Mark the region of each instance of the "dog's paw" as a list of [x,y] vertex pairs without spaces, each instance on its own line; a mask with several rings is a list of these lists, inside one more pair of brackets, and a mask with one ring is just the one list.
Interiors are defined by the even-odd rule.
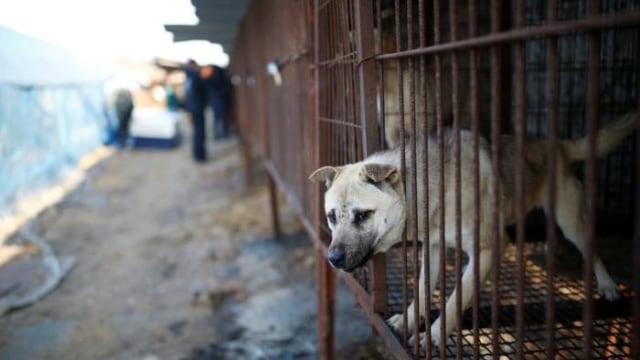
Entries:
[[432,331],[431,336],[431,342],[429,345],[427,342],[427,336],[426,332],[420,332],[420,334],[416,336],[416,335],[411,336],[409,340],[409,345],[414,346],[416,341],[420,341],[420,347],[426,351],[430,347],[428,346],[434,347],[438,347],[441,341],[440,330],[436,331]]
[[420,346],[423,350],[425,347],[425,343],[426,339],[425,332],[419,332],[421,333],[417,336],[414,334],[409,339],[408,343],[412,348],[415,344],[416,340],[416,336],[417,338],[418,336],[420,342]]
[[397,333],[401,333],[402,331],[404,321],[403,318],[403,314],[397,314],[395,315],[394,315],[388,319],[387,318],[387,322]]
[[[404,325],[404,319],[403,314],[396,314],[387,320],[387,322],[398,334],[402,334]],[[407,316],[407,330],[409,334],[413,333],[415,321],[414,323],[414,317],[409,313]]]
[[[439,346],[442,340],[441,335],[440,329],[439,328],[436,330],[432,329],[431,336],[431,341],[432,345],[436,347]],[[425,335],[425,340],[426,338],[426,333]]]
[[598,287],[598,291],[602,297],[609,301],[614,301],[618,300],[622,297],[621,296],[617,289],[615,285],[611,285],[607,286],[600,286]]

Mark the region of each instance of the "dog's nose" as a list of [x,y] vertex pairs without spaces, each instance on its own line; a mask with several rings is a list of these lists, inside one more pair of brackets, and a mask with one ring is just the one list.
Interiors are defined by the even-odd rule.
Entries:
[[341,268],[344,264],[346,259],[346,256],[343,250],[339,248],[335,247],[330,247],[327,256],[329,261],[333,266],[337,268]]

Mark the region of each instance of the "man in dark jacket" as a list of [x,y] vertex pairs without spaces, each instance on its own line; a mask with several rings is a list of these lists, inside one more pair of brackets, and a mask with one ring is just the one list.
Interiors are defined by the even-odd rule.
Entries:
[[190,113],[193,127],[193,132],[192,155],[195,161],[200,162],[205,162],[207,157],[205,143],[206,136],[204,111],[207,100],[206,86],[200,75],[200,68],[194,60],[189,60],[185,68],[186,81],[185,82],[185,108]]
[[231,90],[231,83],[225,69],[215,65],[204,68],[201,73],[206,85],[209,104],[210,104],[214,113],[214,139],[220,139],[228,136],[228,115]]
[[125,146],[129,137],[129,129],[134,106],[131,91],[124,88],[116,91],[114,102],[114,106],[118,120],[118,125],[115,142],[116,142],[118,146]]

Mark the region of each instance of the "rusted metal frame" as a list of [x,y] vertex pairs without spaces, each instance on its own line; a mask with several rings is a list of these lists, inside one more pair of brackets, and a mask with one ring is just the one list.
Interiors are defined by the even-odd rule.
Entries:
[[[326,259],[326,248],[318,244],[328,242],[327,234],[322,229],[322,223],[325,219],[319,186],[316,186],[315,198],[316,202],[315,216],[313,229],[318,238],[316,245],[316,259],[318,298],[318,358],[323,359],[329,359],[333,357],[334,351],[334,322],[335,284],[334,274],[328,267]],[[329,143],[325,127],[321,126],[320,117],[320,99],[322,95],[319,90],[321,68],[314,66],[314,76],[316,100],[314,108],[315,118],[315,139],[316,167],[328,162],[328,152],[326,148]],[[314,62],[318,62],[320,58],[320,24],[321,16],[319,6],[319,0],[311,0],[315,9],[310,16],[313,22],[314,54]]]
[[[405,135],[404,112],[403,66],[402,61],[398,61],[397,65],[398,83],[398,101],[400,109],[400,137],[401,141],[400,145],[401,167],[401,172],[405,189],[406,187],[406,148],[404,139]],[[407,254],[406,233],[407,226],[405,222],[402,238],[402,309],[408,309],[408,288]],[[395,0],[394,8],[395,21],[396,49],[400,50],[402,42],[401,35],[401,8],[399,0]],[[407,344],[408,338],[408,316],[407,311],[403,311],[403,318],[402,337],[403,343]]]
[[[416,133],[416,138],[419,134],[422,139],[422,157],[423,161],[420,165],[422,168],[422,184],[424,193],[422,195],[421,213],[424,218],[422,233],[424,237],[422,240],[422,266],[424,273],[422,286],[422,290],[424,294],[425,334],[425,342],[430,345],[432,341],[431,326],[431,268],[429,262],[430,261],[431,249],[429,237],[430,223],[426,214],[429,214],[429,171],[429,133],[430,129],[429,122],[429,112],[428,112],[430,100],[429,96],[426,59],[425,56],[420,56],[420,78],[422,82],[422,92],[424,108],[422,121],[424,121],[421,134]],[[419,46],[424,47],[427,43],[427,28],[426,21],[427,17],[425,1],[418,2],[418,10]],[[427,359],[431,359],[432,351],[427,351],[425,355]]]
[[[286,11],[282,12],[283,24],[280,37],[294,32],[296,36],[292,39],[295,46],[287,45],[283,51],[283,55],[278,58],[283,74],[283,82],[286,100],[283,100],[283,113],[287,120],[282,128],[278,132],[278,141],[282,141],[285,137],[293,134],[294,138],[288,145],[282,148],[285,164],[287,168],[290,185],[298,200],[303,205],[306,201],[306,194],[303,187],[307,180],[306,158],[303,145],[304,137],[304,124],[302,120],[304,112],[304,103],[295,98],[296,93],[303,93],[307,89],[300,80],[304,78],[300,73],[303,58],[299,55],[291,55],[294,53],[303,55],[306,51],[301,50],[300,38],[304,32],[304,28],[297,27],[297,19],[304,16],[301,10],[301,2],[294,2],[288,1]],[[287,128],[291,128],[293,132],[287,132]],[[300,148],[299,152],[291,151]]]
[[[332,57],[339,53],[340,47],[345,39],[344,29],[341,29],[339,23],[339,17],[340,11],[339,6],[341,2],[335,0],[330,7],[333,12],[331,16],[332,25],[330,30],[334,35],[334,46],[332,52]],[[348,146],[346,146],[346,133],[342,127],[335,127],[335,140],[332,145],[332,146],[337,148],[339,153],[339,159],[337,159],[337,163],[343,164],[348,162]],[[341,73],[344,69],[344,64],[331,69],[333,76],[334,76],[335,86],[331,88],[331,91],[337,91],[339,95],[344,89],[343,83],[345,75]],[[342,118],[342,120],[346,122],[344,115],[344,109],[341,109],[338,102],[340,98],[344,98],[344,93],[343,95],[333,99],[334,101],[329,104],[330,107],[335,110],[336,117]]]
[[[379,131],[376,119],[376,63],[371,59],[376,50],[374,49],[372,0],[357,0],[355,4],[355,19],[357,59],[357,72],[359,95],[358,103],[359,107],[360,122],[362,126],[362,152],[361,156],[366,157],[379,149],[378,135]],[[370,286],[371,300],[370,308],[377,313],[387,313],[386,278],[385,259],[384,255],[376,255],[370,266],[371,282]]]
[[[633,266],[634,282],[632,287],[634,292],[633,305],[633,315],[631,345],[631,357],[636,359],[640,358],[640,265],[640,186],[637,185],[640,184],[640,131],[636,129],[635,144],[635,179],[636,181],[634,209],[635,224],[633,244]],[[640,107],[640,38],[636,38],[636,88],[637,106]]]
[[[318,166],[325,165],[333,158],[333,148],[326,145],[330,143],[331,135],[327,125],[321,126],[322,117],[330,117],[328,110],[328,99],[326,95],[328,87],[330,89],[329,78],[324,65],[318,65],[323,60],[329,59],[328,40],[325,35],[322,42],[320,40],[320,29],[326,29],[328,26],[328,15],[321,16],[319,9],[315,8],[314,43],[314,48],[318,50],[314,58],[318,59],[314,63],[317,99],[316,114],[316,123],[322,134],[317,144],[318,150],[316,151],[319,157],[321,151],[326,151],[326,154],[323,154],[322,162],[317,163]],[[321,150],[321,146],[324,146],[324,150]],[[323,9],[325,13],[327,9]]]
[[633,12],[635,13],[589,17],[577,20],[564,21],[553,24],[528,27],[495,33],[468,39],[461,40],[454,42],[434,45],[422,48],[400,51],[393,53],[383,54],[376,56],[376,60],[396,59],[413,56],[440,53],[455,50],[460,50],[483,47],[499,44],[525,40],[540,37],[547,37],[553,35],[560,35],[572,33],[597,30],[615,27],[617,28],[635,26],[640,22],[640,12]]
[[[362,94],[357,83],[358,75],[358,62],[357,57],[348,68],[349,75],[348,88],[351,95],[349,98],[350,102],[349,106],[350,112],[349,116],[352,122],[359,123],[360,109],[358,105],[359,100],[364,96],[371,96],[375,105],[375,63],[372,59],[370,73],[366,75],[372,76],[373,85],[373,89],[372,93]],[[360,160],[364,155],[361,151],[361,146],[359,146],[359,137],[361,137],[366,141],[363,134],[358,131],[354,128],[349,128],[349,133],[352,140],[350,147],[351,153],[351,161]],[[359,4],[350,3],[346,4],[351,7],[350,16],[347,20],[347,24],[350,24],[349,28],[356,28],[356,32],[358,31],[357,18],[358,17],[356,8]],[[372,14],[370,15],[369,24],[365,27],[370,27],[371,31],[370,38],[365,40],[370,42],[365,45],[374,49],[373,29]],[[366,114],[367,118],[367,122],[376,124],[375,130],[377,135],[377,123],[375,117],[375,107],[372,107],[372,114]],[[356,41],[348,41],[348,51],[357,51],[357,38]],[[373,141],[377,145],[377,140],[375,134]],[[372,4],[369,4],[369,11],[372,11]],[[371,50],[373,55],[375,50]]]
[[[334,68],[335,70],[335,77],[337,86],[333,90],[340,94],[332,106],[337,110],[336,114],[346,122],[348,122],[346,115],[347,109],[347,103],[346,99],[347,95],[345,85],[347,81],[346,67],[349,65],[342,64]],[[332,29],[335,33],[336,42],[335,44],[334,55],[341,53],[346,41],[350,41],[348,37],[348,29],[342,27],[341,20],[344,11],[341,7],[345,2],[334,1],[333,6],[334,13],[333,15],[334,25]],[[340,148],[341,156],[339,160],[339,164],[344,164],[349,162],[349,153],[348,132],[346,128],[341,127],[338,131],[338,141],[333,145]]]
[[[306,92],[306,98],[296,102],[298,103],[298,115],[293,118],[298,120],[298,125],[300,137],[298,141],[298,145],[302,150],[298,161],[299,167],[297,174],[297,186],[299,190],[302,203],[306,211],[305,216],[309,218],[308,206],[311,202],[308,175],[313,170],[312,165],[312,148],[313,140],[310,126],[315,120],[311,111],[313,108],[314,95],[309,86],[314,82],[310,72],[311,59],[306,55],[304,59],[296,68],[298,83],[292,95],[295,99],[295,94],[296,88]],[[305,26],[305,48],[309,50],[310,46],[307,35],[310,33]],[[302,15],[306,16],[307,11],[306,2],[301,2],[299,6],[303,6]]]
[[[283,119],[280,118],[281,103],[281,99],[283,95],[282,86],[275,86],[272,76],[265,76],[264,90],[267,95],[266,108],[267,113],[266,134],[266,140],[268,147],[268,157],[273,163],[277,170],[285,177],[287,174],[281,163],[280,152],[282,145],[276,138],[277,131],[283,125]],[[265,73],[265,66],[267,62],[274,58],[281,50],[279,45],[270,40],[279,37],[279,14],[264,18],[266,22],[265,33],[269,35],[267,39],[263,44],[263,67],[262,72]],[[265,3],[263,10],[268,14],[272,5]],[[277,195],[273,200],[277,204]],[[274,191],[273,194],[278,194]]]
[[[290,99],[291,89],[293,82],[291,71],[291,65],[287,68],[283,68],[279,64],[283,83],[279,86],[275,85],[274,92],[279,97],[278,101],[275,101],[270,105],[276,108],[276,119],[270,119],[276,126],[270,125],[271,134],[270,141],[276,145],[277,153],[276,153],[279,171],[286,177],[289,189],[293,189],[295,175],[301,170],[296,168],[295,153],[289,149],[299,149],[297,142],[300,137],[300,133],[293,136],[294,140],[287,142],[282,141],[284,134],[292,132],[295,128],[292,123],[292,112]],[[286,57],[287,49],[284,45],[284,42],[276,42],[272,39],[284,38],[285,34],[291,33],[287,28],[291,22],[291,16],[295,16],[287,6],[290,2],[283,4],[282,11],[273,11],[273,2],[268,12],[278,14],[272,17],[276,21],[272,29],[275,36],[270,37],[272,44],[269,46],[279,59]],[[276,196],[276,206],[278,199]]]
[[[334,89],[339,95],[337,99],[339,101],[333,105],[338,109],[338,117],[343,119],[344,122],[349,122],[347,114],[348,110],[348,100],[347,87],[349,82],[349,78],[347,72],[347,68],[352,64],[342,64],[336,67],[336,74],[338,86]],[[336,50],[335,55],[346,51],[346,47],[350,41],[348,34],[348,28],[344,20],[346,16],[346,2],[334,2],[334,15],[335,27],[332,29],[337,33],[336,36],[339,40],[336,45]],[[348,137],[349,132],[347,128],[341,128],[340,135],[341,139],[340,146],[342,150],[342,156],[339,163],[343,164],[350,162],[349,155],[351,148]]]
[[[501,71],[500,75],[501,81],[501,86],[500,84],[502,94],[512,94],[512,74],[513,70],[512,61],[512,56],[509,45],[514,43],[513,42],[498,46],[501,58]],[[503,96],[507,101],[502,101],[501,118],[501,134],[513,134],[513,127],[511,121],[511,96]],[[512,9],[512,4],[513,0],[502,1],[501,8],[500,26],[499,31],[502,32],[512,30],[512,20],[513,16]]]
[[[271,152],[270,145],[268,140],[269,128],[268,129],[269,120],[268,113],[269,115],[268,103],[265,95],[258,95],[259,102],[260,124],[261,126],[259,136],[260,142],[262,145],[262,154],[265,158],[269,157]],[[270,80],[263,69],[266,62],[266,51],[267,47],[265,43],[260,42],[257,47],[257,51],[256,61],[259,63],[255,70],[256,82],[256,91],[260,94],[268,94],[267,87],[267,82]],[[268,29],[268,18],[264,17],[257,17],[256,22],[258,29]]]
[[[493,331],[492,338],[492,358],[498,360],[500,355],[499,340],[499,318],[500,298],[499,285],[501,261],[500,253],[503,231],[500,216],[500,159],[500,147],[502,104],[503,97],[501,75],[502,58],[499,45],[494,43],[491,48],[491,124],[492,174],[492,191],[490,200],[491,208],[492,242],[492,263],[493,267],[491,272],[492,286],[491,322]],[[501,20],[501,0],[491,0],[491,7],[492,18],[491,23],[491,32],[496,33],[500,32]]]
[[[356,93],[354,87],[354,62],[342,66],[344,77],[343,76],[345,94],[344,99],[344,111],[343,116],[346,122],[356,122],[355,106],[356,98]],[[345,143],[347,147],[347,162],[353,162],[356,158],[356,140],[354,134],[353,128],[346,128],[343,135],[346,139]],[[342,7],[339,11],[339,17],[343,34],[349,34],[349,18],[350,14],[349,7],[353,3],[341,2]],[[351,37],[345,37],[342,43],[342,51],[347,52],[352,51],[352,45],[354,41]]]
[[[258,95],[260,123],[261,126],[259,136],[264,158],[270,157],[270,145],[268,139],[268,125],[269,121],[268,114],[269,114],[266,96]],[[256,90],[258,93],[267,94],[266,84],[269,80],[264,70],[265,59],[266,59],[265,53],[267,47],[265,43],[261,42],[256,46],[257,52],[256,61],[257,63],[255,77],[256,75]],[[260,29],[268,29],[268,18],[264,17],[256,17],[256,26]],[[261,10],[265,10],[258,7],[256,11]]]
[[[317,55],[318,50],[315,45],[314,40],[315,28],[317,20],[315,16],[314,0],[307,0],[304,2],[305,10],[305,15],[307,20],[305,26],[305,48],[308,50],[305,56],[308,61],[305,68],[302,70],[306,73],[308,91],[306,119],[302,120],[306,123],[306,133],[304,134],[307,144],[307,155],[305,159],[307,166],[304,174],[303,179],[307,181],[307,175],[318,166],[317,150],[318,135],[317,130],[318,86],[316,79],[316,75],[317,69],[314,65],[314,61]],[[307,196],[306,198],[307,202],[303,203],[305,214],[305,221],[309,222],[316,220],[318,216],[319,204],[324,203],[319,198],[320,194],[316,186],[312,186],[310,182],[305,182],[303,188],[305,188]]]
[[319,291],[318,308],[319,333],[318,354],[318,359],[333,359],[334,349],[334,335],[335,291],[335,276],[324,256],[326,252],[316,246],[316,258],[317,278]]
[[[385,138],[386,121],[385,114],[386,109],[384,103],[385,94],[384,62],[376,62],[377,73],[378,75],[379,102],[380,110],[378,113],[378,121],[379,125],[378,142],[380,148],[384,148]],[[377,55],[383,52],[383,45],[382,29],[381,0],[376,0],[376,20],[377,36],[376,40],[379,48],[375,49]]]
[[[555,292],[554,279],[556,272],[556,259],[557,239],[555,214],[557,188],[556,171],[556,154],[555,149],[557,145],[558,117],[559,101],[558,40],[554,35],[548,39],[547,58],[547,100],[548,132],[547,157],[548,190],[547,195],[546,223],[547,227],[546,233],[547,249],[546,261],[547,267],[545,320],[546,330],[545,346],[547,358],[551,359],[555,358]],[[548,23],[554,23],[558,17],[558,0],[551,0],[548,5]]]
[[[331,59],[336,56],[337,50],[338,35],[336,30],[335,15],[336,1],[332,0],[324,9],[326,22],[326,27],[322,30],[321,34],[326,34],[326,39],[327,59]],[[335,67],[321,67],[327,80],[327,87],[324,94],[326,99],[326,114],[330,114],[333,117],[337,117],[335,100],[332,96],[336,87],[338,87]],[[339,143],[339,134],[335,127],[331,126],[328,133],[330,137],[325,145],[331,152],[328,163],[339,163],[342,159],[342,147],[335,145]],[[324,38],[319,41],[326,41]]]
[[[266,145],[266,157],[272,161],[279,158],[278,150],[280,146],[277,142],[272,141],[272,133],[279,126],[272,117],[272,113],[269,108],[270,103],[266,103],[269,105],[265,107],[265,131],[263,136],[263,140]],[[274,180],[271,176],[268,176],[268,184],[269,200],[271,213],[272,227],[275,238],[279,238],[282,236],[279,221],[278,196]],[[268,57],[267,53],[270,44],[267,43],[262,46],[262,57],[265,61]],[[264,77],[263,90],[267,90],[269,87],[271,79]],[[268,27],[272,31],[276,31],[276,29],[272,27]],[[273,17],[268,19],[273,21]],[[264,69],[260,72],[264,74]],[[264,93],[271,93],[269,91]]]
[[[294,111],[291,116],[293,120],[293,126],[296,130],[299,137],[296,143],[297,148],[302,149],[297,157],[294,173],[296,193],[301,204],[309,204],[312,199],[310,193],[312,186],[307,176],[313,170],[312,166],[311,152],[313,141],[313,129],[309,126],[315,119],[312,112],[314,103],[312,87],[313,79],[309,70],[313,58],[311,58],[313,44],[310,40],[311,29],[310,25],[311,21],[308,1],[291,2],[290,6],[294,9],[296,18],[305,20],[300,22],[294,22],[291,31],[298,32],[295,51],[299,52],[294,56],[287,55],[287,59],[284,64],[293,66],[292,72],[295,78],[290,90],[290,96],[294,99],[292,107]],[[302,215],[310,220],[309,207],[305,206],[302,210]]]
[[[347,95],[346,88],[347,78],[346,67],[349,65],[343,64],[334,68],[334,73],[337,86],[333,90],[340,94],[336,100],[332,105],[337,111],[337,117],[342,118],[345,122],[349,122],[346,115],[347,111],[347,103],[346,99]],[[336,44],[335,42],[334,56],[342,52],[346,42],[349,42],[348,29],[342,27],[341,19],[344,11],[341,7],[345,2],[334,1],[333,6],[334,13],[333,16],[334,25],[332,29],[335,33]],[[337,137],[338,141],[334,145],[340,148],[341,155],[338,163],[345,164],[349,162],[349,153],[350,151],[347,128],[342,127],[337,129]]]
[[[393,354],[396,359],[401,360],[408,360],[412,358],[406,351],[402,344],[398,342],[395,335],[384,320],[378,313],[371,311],[365,311],[365,314],[379,335],[384,339],[389,351]],[[339,276],[354,293],[357,301],[363,309],[368,310],[366,305],[370,304],[369,295],[352,276],[340,271]]]
[[278,198],[276,189],[274,181],[272,177],[268,175],[268,181],[269,201],[270,205],[271,215],[273,234],[275,238],[281,238],[282,233],[281,231],[279,219]]
[[[355,91],[354,78],[355,80],[354,65],[357,59],[353,58],[351,63],[342,65],[343,77],[343,91],[346,93],[342,100],[344,101],[343,116],[344,120],[348,122],[356,122],[357,115],[355,114],[356,110],[355,104],[357,95]],[[352,16],[351,6],[353,6],[353,2],[340,2],[339,17],[343,40],[341,48],[342,52],[353,52],[353,44],[356,40],[351,36],[344,36],[344,34],[349,34],[353,32],[349,23]],[[356,158],[356,141],[354,128],[344,128],[344,133],[346,149],[347,162],[353,162]]]
[[[250,57],[246,57],[246,76],[244,84],[247,100],[254,108],[248,113],[252,114],[258,106],[258,102],[255,98],[255,90],[254,92],[255,80],[253,62],[254,60]],[[251,148],[255,154],[261,156],[263,155],[260,142],[258,140],[257,132],[260,127],[259,123],[257,126],[247,127],[247,133],[251,140]],[[255,37],[247,36],[247,45],[246,49],[252,48],[253,42],[255,41]],[[246,23],[250,23],[252,19],[251,13],[248,13],[246,19]],[[256,114],[255,119],[259,119]]]
[[[236,98],[235,105],[238,127],[240,128],[239,135],[242,151],[243,165],[245,173],[245,186],[248,188],[254,184],[253,167],[253,160],[249,129],[247,121],[250,117],[250,113],[252,106],[251,97],[246,93],[248,92],[246,83],[248,62],[244,61],[240,64],[237,64],[238,68],[234,70],[241,79],[241,81],[236,88],[241,95]],[[246,47],[248,42],[246,35],[246,17],[241,22],[239,29],[239,33],[234,46],[234,54],[241,58],[246,58],[247,51]],[[238,97],[244,99],[250,105],[246,106],[239,106]]]
[[[526,87],[525,64],[525,42],[516,42],[514,46],[515,58],[515,123],[516,148],[515,165],[516,170],[515,181],[516,247],[517,300],[516,311],[516,358],[520,360],[524,358],[524,328],[525,314],[524,305],[525,269],[524,246],[525,236],[524,179],[524,140],[526,125]],[[514,15],[514,23],[516,28],[525,27],[525,7],[524,0],[517,0]],[[510,182],[511,179],[504,179]]]
[[[461,223],[462,219],[461,206],[461,193],[462,189],[461,184],[460,125],[460,117],[458,97],[459,97],[459,76],[458,55],[456,51],[451,51],[451,81],[452,85],[451,90],[451,100],[453,123],[454,163],[455,169],[454,173],[455,207],[455,245],[456,249],[455,260],[455,288],[457,289],[455,301],[456,341],[456,360],[462,360],[462,316],[464,310],[462,306],[462,246]],[[449,5],[450,41],[454,43],[457,39],[457,0],[450,0]]]
[[[262,122],[261,114],[259,114],[261,104],[259,99],[256,95],[257,77],[254,64],[257,60],[255,56],[247,58],[247,62],[248,72],[246,81],[247,89],[247,94],[252,104],[256,108],[251,112],[254,112],[256,124],[249,131],[252,141],[252,148],[261,158],[265,156],[263,145],[260,140],[260,134],[262,127]],[[256,40],[255,36],[248,36],[247,40],[248,42],[247,48],[252,48],[257,50],[255,42]],[[251,23],[254,19],[254,12],[251,8],[247,15],[247,23]]]
[[[282,192],[286,199],[293,209],[305,228],[310,233],[321,233],[316,230],[312,220],[308,219],[304,210],[304,207],[299,198],[291,189],[283,177],[282,174],[271,160],[263,160],[263,165],[269,176],[273,181],[275,188]],[[321,221],[324,221],[324,217],[321,212]],[[321,195],[319,191],[317,195]]]
[[299,187],[303,195],[302,202],[305,211],[305,215],[309,220],[311,216],[309,204],[315,204],[311,194],[312,190],[307,175],[312,172],[314,163],[313,153],[315,136],[313,132],[313,125],[316,119],[313,112],[316,95],[313,88],[314,84],[312,65],[312,58],[308,57],[313,46],[309,36],[312,32],[309,23],[313,20],[309,19],[312,10],[307,1],[300,3],[304,6],[303,13],[307,20],[304,30],[305,34],[304,45],[308,52],[305,56],[305,61],[300,66],[298,70],[301,81],[300,88],[306,89],[307,93],[306,102],[302,101],[299,103],[303,110],[300,111],[299,119],[301,128],[300,132],[301,134],[300,145],[303,150],[303,155],[299,177]]
[[[593,282],[594,254],[597,214],[597,166],[596,139],[598,128],[598,121],[600,109],[599,103],[600,81],[599,75],[600,67],[600,32],[589,32],[588,37],[588,68],[587,109],[587,137],[588,144],[586,165],[587,215],[587,236],[585,250],[584,275],[585,291],[585,302],[583,319],[585,344],[584,349],[584,358],[589,360],[592,356],[593,346]],[[587,10],[589,16],[599,13],[600,4],[598,0],[589,0]]]
[[[480,122],[479,115],[478,70],[479,65],[478,56],[478,51],[475,47],[469,50],[469,55],[470,105],[470,113],[471,119],[473,156],[472,157],[473,197],[473,251],[472,255],[473,277],[473,294],[480,294],[481,288],[479,274],[480,230],[479,232],[480,212],[479,157],[479,132]],[[479,305],[479,296],[474,296],[472,305],[473,321],[473,358],[477,360],[480,356],[479,349],[479,320],[480,316]],[[470,0],[468,6],[469,30],[469,39],[476,38],[478,30],[476,0]]]
[[[329,53],[328,59],[335,58],[338,53],[339,43],[340,43],[337,20],[336,22],[338,12],[337,7],[337,1],[334,0],[326,6],[328,24],[327,29],[329,43],[328,48]],[[327,145],[334,151],[334,156],[330,159],[332,163],[345,163],[345,150],[343,146],[339,146],[342,134],[337,128],[333,128],[330,133],[332,136],[331,142]],[[328,76],[330,80],[328,90],[333,96],[335,89],[342,89],[339,84],[338,72],[340,68],[332,67],[326,69]],[[334,100],[338,97],[328,97],[327,107],[332,116],[340,116],[337,112],[338,107]]]
[[[420,78],[422,85],[424,112],[423,119],[424,123],[422,129],[422,155],[423,161],[421,164],[423,177],[422,181],[423,191],[423,200],[421,206],[422,214],[429,214],[428,168],[429,164],[428,148],[427,144],[429,133],[429,113],[428,82],[426,61],[425,56],[420,56]],[[423,230],[422,266],[424,270],[424,274],[422,288],[424,293],[425,321],[425,340],[426,344],[432,344],[432,339],[430,318],[431,310],[431,290],[429,258],[430,254],[430,222],[427,215],[424,215]],[[419,46],[422,47],[426,46],[427,37],[426,34],[427,29],[426,18],[425,1],[420,1],[418,10],[419,14]],[[426,351],[426,359],[432,359],[432,351]]]
[[[327,95],[328,89],[332,88],[332,80],[331,73],[325,69],[329,66],[321,65],[322,62],[331,59],[331,47],[333,34],[330,29],[329,22],[330,17],[326,14],[329,10],[323,6],[322,11],[318,8],[315,9],[316,23],[314,35],[315,46],[318,50],[317,60],[314,64],[316,75],[318,104],[317,121],[319,125],[319,129],[324,130],[318,144],[319,148],[318,152],[325,151],[324,157],[318,166],[327,164],[334,160],[336,149],[332,146],[326,146],[330,143],[333,136],[332,132],[328,125],[322,124],[323,116],[328,118],[334,115],[329,112],[329,99]],[[320,41],[320,33],[325,34]],[[324,209],[322,211],[324,217]]]
[[[415,322],[412,330],[417,340],[419,338],[420,328],[420,314],[419,277],[420,272],[419,265],[418,238],[419,234],[418,229],[418,208],[417,202],[418,198],[417,175],[417,139],[415,91],[415,63],[413,58],[408,58],[409,77],[408,81],[409,91],[410,140],[411,161],[410,165],[412,175],[409,180],[413,197],[407,205],[411,207],[409,226],[411,227],[413,235],[412,244],[413,248],[412,255],[412,265],[414,277],[413,297],[414,307],[413,309]],[[413,47],[413,14],[412,1],[407,1],[407,45],[409,49]],[[420,341],[414,341],[413,350],[415,358],[420,356]],[[404,111],[404,104],[401,105]]]
[[[259,79],[257,73],[257,68],[255,64],[258,60],[256,55],[249,58],[248,63],[250,73],[247,82],[248,87],[247,91],[252,101],[252,103],[255,107],[254,112],[257,125],[251,129],[251,135],[253,142],[252,146],[255,152],[263,159],[266,154],[264,150],[264,145],[261,139],[261,134],[263,127],[263,114],[261,114],[262,98],[257,95],[261,93],[257,89]],[[248,48],[254,49],[257,52],[256,36],[250,36],[249,41]],[[253,22],[255,15],[255,11],[253,11],[248,15],[249,23]]]
[[[242,79],[242,87],[244,96],[248,104],[250,104],[252,108],[246,110],[245,114],[247,117],[244,121],[244,128],[248,138],[250,141],[250,145],[251,151],[255,154],[261,154],[256,136],[256,126],[247,126],[249,116],[252,116],[254,110],[257,105],[252,92],[252,82],[253,76],[251,58],[247,57],[243,59],[245,64],[244,69],[245,73]],[[246,35],[244,37],[246,43],[245,54],[247,48],[251,47],[252,42],[252,38]],[[249,19],[249,15],[248,13],[245,19]]]
[[[436,126],[438,149],[438,165],[440,169],[438,182],[439,182],[438,200],[440,209],[438,218],[439,238],[439,247],[440,267],[439,271],[440,289],[440,313],[439,317],[440,321],[440,344],[439,349],[441,358],[446,358],[446,318],[447,314],[446,303],[446,254],[445,231],[445,186],[444,153],[444,131],[442,101],[442,70],[440,54],[435,54],[435,61]],[[441,35],[440,0],[433,1],[434,35],[434,45],[440,44],[441,40]]]
[[[319,31],[323,35],[321,41],[323,45],[323,59],[332,59],[333,55],[333,32],[331,31],[332,25],[331,21],[332,17],[330,12],[333,1],[322,9],[323,15],[317,17],[322,20],[322,26]],[[322,66],[316,65],[324,83],[323,93],[318,93],[319,98],[323,99],[323,107],[321,116],[334,117],[335,115],[331,110],[331,100],[328,95],[334,86],[332,73],[330,67]],[[326,133],[323,146],[327,147],[327,157],[324,164],[330,163],[336,160],[337,148],[330,145],[334,143],[335,132],[332,127],[326,126]]]
[[[312,29],[311,33],[313,40],[313,58],[314,64],[311,68],[313,81],[312,86],[314,96],[311,110],[314,115],[312,126],[314,130],[313,142],[313,163],[312,168],[317,168],[323,165],[325,160],[321,155],[322,148],[322,144],[326,144],[326,132],[322,131],[320,116],[322,101],[320,90],[320,75],[319,77],[320,67],[316,64],[322,57],[319,38],[319,32],[320,20],[318,7],[317,7],[319,0],[309,0],[310,10],[309,18],[311,23]],[[312,221],[317,228],[314,228],[314,232],[319,232],[321,222],[324,221],[324,204],[319,186],[315,186],[313,198],[315,206],[312,210]]]
[[336,57],[328,60],[321,61],[316,65],[321,66],[332,66],[344,64],[352,64],[353,60],[356,56],[356,52],[355,51],[353,52],[349,52],[341,56]]
[[359,124],[355,124],[346,122],[342,120],[339,120],[320,116],[318,121],[329,123],[346,127],[350,127],[358,129],[360,129],[363,127]]

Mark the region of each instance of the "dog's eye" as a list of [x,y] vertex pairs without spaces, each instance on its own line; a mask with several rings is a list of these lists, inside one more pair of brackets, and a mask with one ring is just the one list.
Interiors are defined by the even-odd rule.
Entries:
[[366,221],[371,215],[373,212],[373,210],[366,210],[362,211],[356,211],[354,214],[354,223],[355,225],[359,225]]
[[329,221],[331,224],[335,224],[336,223],[335,210],[331,210],[327,215],[327,217]]

